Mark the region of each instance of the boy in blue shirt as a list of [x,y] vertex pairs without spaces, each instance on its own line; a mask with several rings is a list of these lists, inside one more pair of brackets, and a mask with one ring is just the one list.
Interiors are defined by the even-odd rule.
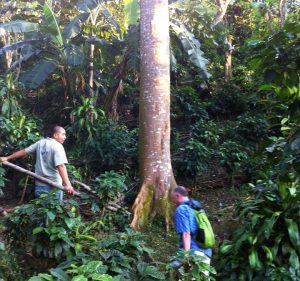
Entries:
[[[210,264],[212,253],[212,249],[208,248],[209,249],[204,249],[200,247],[194,239],[196,233],[198,228],[196,218],[193,209],[187,204],[186,204],[189,200],[188,193],[185,187],[181,186],[177,186],[174,190],[172,194],[172,200],[177,206],[174,219],[176,231],[180,237],[179,246],[181,250],[187,251],[191,250],[192,253],[203,257],[203,262],[209,264]],[[208,272],[204,272],[204,274],[208,275]]]

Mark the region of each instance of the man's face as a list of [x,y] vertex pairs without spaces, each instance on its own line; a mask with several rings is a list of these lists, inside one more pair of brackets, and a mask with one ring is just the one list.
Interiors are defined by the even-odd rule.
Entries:
[[177,205],[181,203],[181,197],[182,197],[179,193],[175,192],[173,192],[172,195],[171,199],[173,200],[171,201]]
[[53,138],[60,143],[63,144],[66,139],[66,133],[64,129],[63,128],[59,128],[57,132],[55,134],[54,132]]

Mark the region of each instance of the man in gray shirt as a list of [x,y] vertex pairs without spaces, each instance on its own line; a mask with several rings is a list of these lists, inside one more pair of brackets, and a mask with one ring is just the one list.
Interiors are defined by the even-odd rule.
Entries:
[[[65,164],[68,163],[63,145],[66,138],[66,133],[63,127],[58,126],[54,126],[49,133],[50,137],[44,138],[30,146],[22,150],[16,152],[6,157],[0,157],[0,162],[3,162],[18,158],[24,157],[28,155],[36,155],[35,173],[40,176],[44,177],[58,184],[63,185],[67,193],[72,195],[74,194],[74,190],[70,182]],[[44,183],[37,180],[36,179],[35,194],[37,198],[43,193],[50,192],[53,188]],[[63,198],[63,191],[59,191],[55,194],[61,201]]]

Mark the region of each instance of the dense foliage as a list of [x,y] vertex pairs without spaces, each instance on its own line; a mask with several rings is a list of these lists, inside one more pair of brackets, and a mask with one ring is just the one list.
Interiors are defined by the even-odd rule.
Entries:
[[[212,280],[268,280],[273,281],[298,280],[300,275],[300,260],[299,151],[300,46],[299,3],[288,0],[284,11],[277,1],[233,1],[228,7],[223,21],[216,26],[211,25],[218,7],[209,1],[170,1],[171,67],[171,112],[172,132],[171,147],[172,163],[176,179],[198,193],[201,188],[234,187],[241,189],[248,183],[247,195],[237,206],[235,215],[240,225],[231,237],[222,243],[213,258],[212,265],[217,265],[217,270],[202,263],[200,257],[180,253],[161,264],[156,262],[140,234],[128,229],[132,201],[138,191],[139,46],[138,1],[97,1],[91,0],[73,1],[16,1],[0,2],[0,157],[26,147],[39,139],[47,125],[59,123],[67,129],[68,139],[65,145],[69,160],[69,174],[81,194],[60,204],[51,196],[33,200],[33,182],[12,171],[7,171],[0,165],[0,194],[10,199],[17,198],[22,186],[26,203],[1,220],[0,253],[0,280],[109,280]],[[230,81],[224,82],[225,51],[231,53],[233,61]],[[79,180],[89,185],[92,191],[83,190],[74,180]],[[181,261],[181,266],[173,268],[169,264],[175,259]],[[211,271],[210,277],[198,273],[204,270]],[[233,46],[227,42],[228,35],[233,36]],[[19,159],[16,164],[24,165],[24,160]],[[25,166],[32,169],[31,159]]]

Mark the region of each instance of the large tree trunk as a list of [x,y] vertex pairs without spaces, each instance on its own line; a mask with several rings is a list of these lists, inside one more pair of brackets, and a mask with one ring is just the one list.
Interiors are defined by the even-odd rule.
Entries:
[[133,219],[130,227],[136,229],[140,229],[147,224],[148,220],[152,220],[157,213],[165,217],[167,229],[170,221],[170,211],[171,209],[169,197],[171,189],[176,185],[171,167],[170,144],[170,62],[169,39],[169,27],[168,0],[140,0],[141,13],[140,34],[141,64],[140,105],[140,110],[139,125],[140,129],[139,148],[141,188],[133,206]]
[[217,7],[218,5],[218,10],[214,18],[212,25],[215,26],[222,21],[226,13],[227,9],[228,6],[231,0],[217,0],[216,3]]

